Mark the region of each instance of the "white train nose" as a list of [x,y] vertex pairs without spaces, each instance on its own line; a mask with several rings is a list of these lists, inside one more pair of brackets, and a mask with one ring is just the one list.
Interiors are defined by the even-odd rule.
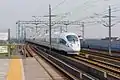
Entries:
[[72,51],[80,51],[80,44],[76,43],[72,43],[74,44],[70,44],[72,49],[74,50]]

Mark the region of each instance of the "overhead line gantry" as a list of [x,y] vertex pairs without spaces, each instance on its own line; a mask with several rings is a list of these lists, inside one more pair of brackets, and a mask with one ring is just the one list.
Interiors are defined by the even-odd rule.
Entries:
[[[21,41],[24,41],[26,39],[26,31],[25,31],[26,30],[25,28],[27,28],[23,26],[23,23],[25,25],[31,24],[32,25],[33,24],[33,25],[39,25],[39,24],[43,24],[49,26],[49,21],[42,21],[42,20],[39,20],[39,21],[21,21],[20,20],[16,22],[16,29],[17,29],[16,31],[17,31],[17,34],[16,34],[17,39],[20,44]],[[66,27],[67,27],[67,25],[82,25],[82,22],[79,21],[51,21],[51,26],[57,25],[55,24],[66,25]],[[27,26],[28,29],[28,26]],[[66,29],[67,29],[67,28]]]

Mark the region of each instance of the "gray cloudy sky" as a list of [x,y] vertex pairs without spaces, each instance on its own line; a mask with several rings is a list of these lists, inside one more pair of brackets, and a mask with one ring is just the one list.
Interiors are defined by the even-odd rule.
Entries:
[[[111,23],[118,23],[116,22],[120,21],[120,0],[0,0],[0,31],[2,32],[7,31],[8,27],[9,28],[11,29],[11,33],[15,38],[16,32],[16,21],[21,20],[33,20],[32,16],[40,16],[48,14],[48,6],[50,3],[53,9],[52,14],[59,14],[59,15],[63,13],[70,12],[70,14],[66,16],[67,17],[62,19],[65,20],[81,20],[85,18],[85,17],[94,16],[95,13],[99,14],[101,13],[102,15],[95,18],[91,18],[83,20],[85,22],[101,20],[108,21],[107,19],[104,19],[101,17],[108,14],[108,8],[110,4],[113,12],[111,14],[118,17],[111,19],[114,21]],[[90,24],[85,24],[85,37],[88,38],[99,38],[103,37],[108,36],[108,28],[105,27],[101,24],[97,23],[97,24],[92,23]],[[112,36],[119,36],[120,38],[120,24],[116,24],[113,28],[112,26]],[[79,26],[69,26],[68,30],[76,33],[79,34],[81,33],[80,30]],[[56,5],[60,4],[60,3],[62,4],[56,7]],[[57,20],[58,18],[54,19]]]

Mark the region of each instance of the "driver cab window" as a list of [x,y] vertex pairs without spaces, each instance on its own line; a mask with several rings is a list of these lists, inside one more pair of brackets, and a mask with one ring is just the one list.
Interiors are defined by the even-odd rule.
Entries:
[[68,35],[67,38],[68,41],[78,41],[78,38],[74,35]]
[[64,44],[65,46],[66,42],[65,40],[60,38],[59,41],[60,44]]

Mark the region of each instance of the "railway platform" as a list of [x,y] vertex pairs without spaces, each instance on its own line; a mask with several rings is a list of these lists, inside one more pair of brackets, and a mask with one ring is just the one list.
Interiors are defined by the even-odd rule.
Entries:
[[23,60],[24,68],[24,70],[25,74],[24,72],[25,78],[25,80],[64,80],[64,77],[60,76],[56,71],[55,72],[53,68],[52,70],[52,67],[47,64],[42,60],[41,59],[39,64],[34,58],[29,58],[25,60]]
[[9,64],[10,60],[6,58],[2,59],[0,59],[0,80],[6,80],[7,76],[8,68],[9,68]]
[[39,58],[40,63],[38,63],[36,59],[32,57],[28,57],[26,58],[20,55],[21,54],[17,51],[16,50],[10,58],[6,57],[4,58],[0,58],[0,80],[65,80],[65,78],[59,74],[60,73],[56,71],[58,70],[56,70],[46,62],[44,60],[40,59]]

